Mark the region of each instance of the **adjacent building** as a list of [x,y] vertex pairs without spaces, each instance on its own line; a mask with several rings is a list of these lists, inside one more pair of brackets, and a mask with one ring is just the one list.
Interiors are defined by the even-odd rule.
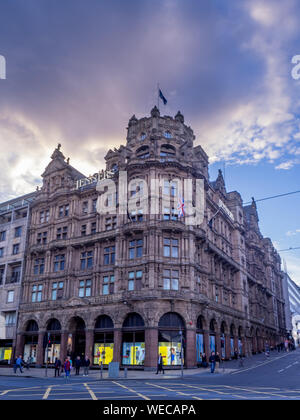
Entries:
[[[138,119],[134,116],[129,120],[126,144],[108,152],[106,156],[106,171],[87,178],[70,165],[58,146],[42,176],[43,184],[32,204],[22,299],[19,312],[17,351],[39,365],[59,357],[88,355],[94,365],[107,364],[114,359],[124,365],[150,369],[156,367],[158,353],[162,354],[165,366],[176,367],[183,361],[186,367],[195,367],[201,361],[201,353],[217,350],[225,360],[230,358],[236,350],[246,355],[264,350],[265,344],[274,345],[282,341],[286,335],[280,258],[269,239],[263,238],[259,229],[256,203],[245,207],[238,191],[227,192],[221,170],[215,182],[210,181],[208,171],[208,156],[200,145],[194,146],[195,137],[192,129],[184,123],[184,117],[179,111],[175,117],[161,116],[158,108],[154,106],[149,117]],[[197,208],[197,179],[203,187],[203,195],[197,210],[203,218],[197,225],[188,223],[186,191],[181,188],[187,178],[191,180],[192,205]],[[129,200],[129,206],[124,207],[124,196]],[[151,211],[146,211],[148,202],[152,203]],[[102,189],[96,187],[100,178]],[[97,211],[102,202],[102,212]]]
[[290,277],[287,273],[284,274],[287,287],[288,295],[287,304],[290,315],[289,325],[287,329],[291,334],[295,344],[297,348],[300,344],[300,288]]
[[26,246],[28,222],[29,218],[29,206],[33,199],[35,194],[33,193],[0,204],[0,363],[7,363],[13,355],[13,349],[15,348],[16,328],[17,323],[21,289],[21,280],[25,265],[24,261],[24,257]]

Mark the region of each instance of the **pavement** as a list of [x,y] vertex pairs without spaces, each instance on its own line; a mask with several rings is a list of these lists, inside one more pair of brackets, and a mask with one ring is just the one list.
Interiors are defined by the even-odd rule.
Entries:
[[288,353],[271,353],[269,358],[262,354],[245,359],[244,366],[239,366],[239,362],[235,361],[225,362],[226,367],[224,373],[221,367],[219,373],[211,374],[209,370],[203,369],[193,369],[185,370],[182,378],[180,371],[166,371],[165,375],[144,371],[128,371],[128,379],[121,376],[117,379],[101,380],[98,371],[94,371],[87,377],[71,375],[69,380],[63,377],[53,378],[53,371],[49,370],[47,379],[45,377],[45,369],[34,369],[37,376],[22,376],[25,374],[13,374],[12,369],[5,375],[7,368],[0,369],[0,400],[80,400],[121,401],[180,400],[251,400],[300,400],[300,350]]

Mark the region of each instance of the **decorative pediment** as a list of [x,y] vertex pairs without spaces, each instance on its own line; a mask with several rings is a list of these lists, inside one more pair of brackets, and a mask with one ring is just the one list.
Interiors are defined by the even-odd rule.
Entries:
[[83,306],[89,305],[89,303],[90,303],[88,299],[76,297],[72,297],[64,303],[64,307],[68,307]]

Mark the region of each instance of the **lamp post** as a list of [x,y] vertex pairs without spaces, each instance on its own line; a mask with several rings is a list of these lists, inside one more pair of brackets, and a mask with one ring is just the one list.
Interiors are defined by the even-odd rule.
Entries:
[[183,377],[183,334],[181,329],[180,330],[181,349],[180,354],[181,362],[181,377]]

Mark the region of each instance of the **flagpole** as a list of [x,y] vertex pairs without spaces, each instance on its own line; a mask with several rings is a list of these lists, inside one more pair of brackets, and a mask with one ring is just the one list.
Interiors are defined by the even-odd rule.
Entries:
[[159,83],[157,83],[157,105],[159,111]]

